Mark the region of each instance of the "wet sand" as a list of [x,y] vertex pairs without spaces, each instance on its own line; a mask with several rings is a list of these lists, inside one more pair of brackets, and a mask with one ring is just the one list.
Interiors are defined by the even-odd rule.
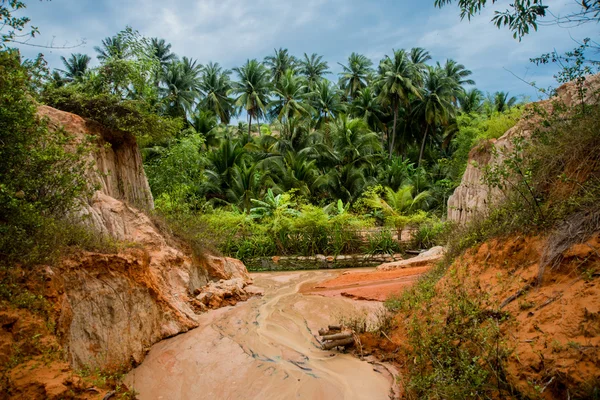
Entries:
[[204,314],[197,329],[162,342],[154,346],[143,363],[126,377],[126,384],[137,391],[141,400],[160,399],[168,400],[187,399],[374,399],[389,399],[393,378],[385,368],[372,365],[351,355],[322,351],[316,338],[318,329],[336,322],[343,315],[351,315],[362,309],[372,314],[382,304],[373,302],[362,302],[339,297],[331,298],[315,295],[304,295],[298,292],[301,286],[326,280],[338,276],[340,272],[318,271],[271,273],[252,274],[256,285],[265,289],[264,297],[255,298],[243,303]]

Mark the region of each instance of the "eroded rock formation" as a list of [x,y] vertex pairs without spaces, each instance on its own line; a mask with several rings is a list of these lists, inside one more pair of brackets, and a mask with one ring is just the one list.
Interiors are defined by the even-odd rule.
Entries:
[[[479,213],[489,210],[501,198],[501,192],[497,190],[492,190],[482,181],[485,166],[501,162],[506,154],[513,150],[513,138],[518,137],[529,137],[538,126],[541,118],[534,113],[527,111],[525,117],[498,139],[484,142],[472,149],[469,155],[468,164],[460,185],[448,201],[448,220],[460,223],[465,223],[471,220]],[[535,106],[549,113],[553,113],[553,103],[558,100],[568,107],[572,107],[581,102],[582,98],[575,83],[571,82],[560,87],[557,91],[557,98],[536,103]],[[600,75],[595,75],[588,78],[585,83],[585,91],[583,95],[583,101],[589,104],[598,102],[598,90],[600,86]],[[532,106],[528,106],[528,110],[533,110]]]
[[[43,106],[39,110],[40,115],[47,117],[52,130],[62,128],[75,136],[75,140],[81,141],[90,135],[95,135],[96,149],[92,155],[95,166],[88,174],[90,182],[98,188],[90,200],[84,202],[79,218],[103,234],[108,235],[122,243],[124,248],[115,254],[81,253],[72,256],[59,267],[44,269],[49,295],[57,306],[59,315],[57,332],[67,352],[69,361],[74,368],[91,367],[114,367],[139,363],[151,345],[163,339],[186,331],[197,326],[197,313],[202,311],[196,305],[195,295],[213,281],[220,281],[221,293],[211,301],[211,308],[232,304],[249,296],[243,290],[251,281],[244,264],[237,260],[207,255],[200,260],[193,257],[185,246],[161,231],[144,211],[153,209],[153,201],[135,139],[125,134],[108,131],[98,124],[75,115]],[[217,298],[227,299],[218,303]]]

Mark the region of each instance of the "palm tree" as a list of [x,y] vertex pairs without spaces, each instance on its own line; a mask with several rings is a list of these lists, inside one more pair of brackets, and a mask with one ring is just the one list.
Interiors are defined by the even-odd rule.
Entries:
[[230,79],[231,71],[222,69],[218,63],[211,62],[203,69],[199,84],[199,89],[202,95],[202,98],[200,103],[202,108],[210,110],[219,117],[222,124],[229,124],[231,118],[234,113],[233,100],[227,96],[232,87]]
[[475,112],[479,112],[482,108],[483,96],[482,92],[475,88],[473,88],[459,95],[458,99],[460,106],[462,112],[467,114]]
[[431,56],[429,52],[422,48],[418,47],[411,49],[410,53],[410,57],[411,61],[419,71],[425,70],[426,65],[427,61],[431,61]]
[[61,59],[65,68],[64,70],[59,69],[57,70],[63,74],[64,78],[67,82],[79,81],[87,73],[91,59],[88,55],[84,54],[76,53],[78,54],[71,54],[70,58],[68,59],[61,55]]
[[148,51],[151,57],[155,59],[158,64],[158,69],[157,67],[154,73],[155,85],[158,88],[160,84],[161,77],[165,72],[168,65],[173,62],[177,60],[176,54],[172,53],[171,50],[172,45],[165,42],[165,40],[157,38],[152,38],[149,44]]
[[207,151],[213,146],[219,145],[219,140],[217,134],[217,128],[218,126],[216,117],[212,111],[208,110],[197,109],[196,112],[192,116],[189,122],[196,132],[200,134],[204,138],[204,142]]
[[340,74],[340,85],[345,92],[346,96],[353,100],[355,99],[359,91],[367,87],[369,78],[372,71],[372,61],[365,56],[357,53],[352,53],[348,60],[348,65],[339,64],[343,70]]
[[420,94],[417,83],[420,79],[419,72],[414,63],[413,64],[405,50],[398,50],[394,52],[393,59],[388,56],[380,63],[378,83],[381,91],[379,96],[382,103],[390,106],[393,112],[393,127],[392,138],[389,145],[389,157],[392,157],[395,144],[398,115],[399,109],[401,105],[408,107],[412,95],[420,98]]
[[322,60],[324,58],[314,53],[309,57],[305,52],[304,59],[298,62],[300,74],[304,75],[307,79],[310,87],[320,82],[325,74],[329,74],[328,68],[328,63]]
[[384,190],[384,199],[378,195],[374,195],[366,200],[367,204],[375,209],[382,210],[385,215],[392,220],[397,230],[398,239],[402,238],[402,231],[410,221],[408,215],[414,212],[432,196],[427,190],[414,195],[416,189],[411,185],[404,185],[395,191],[387,186]]
[[281,49],[274,49],[275,53],[273,56],[269,56],[265,57],[264,64],[270,69],[271,73],[272,81],[276,84],[286,72],[287,70],[291,70],[295,71],[298,60],[293,56],[289,55],[288,50],[280,48]]
[[105,62],[111,59],[115,60],[119,60],[126,59],[131,55],[128,43],[119,35],[112,37],[108,37],[102,40],[102,46],[95,46],[94,50],[98,53],[97,58],[101,61]]
[[423,137],[417,166],[420,166],[423,157],[426,140],[430,129],[438,126],[447,124],[454,113],[454,109],[452,101],[454,95],[455,81],[447,76],[444,70],[439,68],[428,67],[427,71],[422,95],[414,109],[414,113],[420,117],[424,122],[426,127]]
[[171,52],[172,45],[168,43],[163,39],[156,38],[152,38],[150,44],[150,49],[149,47],[150,55],[159,61],[160,65],[164,68],[170,63],[177,60],[177,55]]
[[238,76],[239,82],[234,82],[230,92],[239,96],[236,99],[236,105],[247,112],[249,120],[248,135],[251,131],[252,119],[256,119],[259,124],[259,132],[260,130],[260,119],[266,112],[266,105],[268,102],[268,96],[270,89],[268,75],[268,71],[263,64],[254,59],[248,61],[241,67],[233,68]]
[[183,63],[177,62],[173,62],[167,66],[166,70],[163,77],[163,82],[165,86],[160,88],[160,92],[167,104],[168,113],[173,116],[178,116],[185,117],[192,107],[200,93],[198,89],[199,85],[197,77],[187,71]]
[[509,97],[509,93],[500,91],[493,94],[492,96],[488,96],[488,101],[492,106],[494,111],[503,112],[509,110],[516,105],[517,101],[517,97]]
[[317,115],[317,119],[316,126],[319,127],[323,124],[336,117],[339,113],[343,111],[343,105],[341,102],[341,92],[331,82],[325,79],[323,79],[314,85],[313,90],[311,95],[312,105]]
[[472,75],[472,71],[466,69],[464,65],[460,64],[450,58],[442,67],[439,62],[437,64],[438,68],[442,69],[445,73],[447,77],[454,80],[459,86],[470,85],[475,85],[475,81],[468,77]]
[[226,192],[228,200],[232,203],[242,206],[246,213],[250,213],[252,202],[251,200],[257,198],[261,189],[261,183],[265,180],[266,176],[264,174],[262,177],[258,168],[258,164],[247,165],[245,162],[240,165],[234,165],[232,169],[230,188]]
[[184,56],[181,61],[183,68],[185,74],[188,75],[192,76],[196,81],[203,70],[203,66],[197,62],[197,60],[189,58]]
[[310,106],[304,101],[308,98],[307,91],[307,87],[303,78],[296,76],[293,70],[288,69],[277,82],[272,93],[276,97],[268,106],[271,111],[272,116],[276,118],[281,122],[290,120],[290,118],[303,116],[310,114]]
[[350,114],[358,118],[362,118],[368,125],[371,129],[375,130],[381,127],[381,123],[382,111],[376,95],[374,91],[371,87],[367,87],[358,92],[358,95],[350,105]]
[[381,153],[382,149],[378,135],[370,130],[364,119],[351,119],[343,115],[336,120],[330,123],[330,130],[333,140],[335,151],[339,159],[341,165],[351,164],[359,166],[366,166],[374,169],[374,162],[377,155]]

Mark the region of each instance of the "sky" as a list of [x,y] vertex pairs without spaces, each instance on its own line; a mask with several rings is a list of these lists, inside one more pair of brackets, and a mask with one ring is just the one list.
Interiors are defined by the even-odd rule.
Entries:
[[[125,0],[57,0],[47,1],[27,0],[27,8],[22,14],[30,17],[33,25],[39,28],[41,35],[30,42],[37,45],[70,46],[85,42],[79,47],[63,50],[21,46],[22,55],[31,59],[42,51],[52,68],[61,67],[60,56],[68,57],[72,53],[95,54],[93,47],[101,44],[101,40],[129,26],[137,30],[144,36],[164,38],[178,55],[197,59],[201,63],[218,62],[227,68],[233,68],[252,58],[262,59],[282,46],[297,56],[316,53],[324,56],[333,73],[329,78],[334,80],[341,69],[338,63],[344,63],[352,52],[362,53],[372,59],[375,65],[394,49],[422,47],[430,52],[435,62],[453,58],[471,70],[477,87],[484,92],[507,91],[512,95],[523,95],[532,100],[538,99],[537,92],[521,80],[534,81],[542,89],[554,84],[555,67],[536,67],[529,59],[554,50],[561,52],[577,47],[576,41],[587,37],[598,38],[599,26],[595,22],[575,27],[546,25],[518,42],[507,29],[498,29],[490,23],[494,9],[489,9],[469,22],[460,20],[458,7],[452,5],[439,9],[434,7],[434,0]],[[555,15],[563,15],[578,7],[575,0],[547,0],[547,4]],[[507,5],[509,0],[499,0],[500,5]]]

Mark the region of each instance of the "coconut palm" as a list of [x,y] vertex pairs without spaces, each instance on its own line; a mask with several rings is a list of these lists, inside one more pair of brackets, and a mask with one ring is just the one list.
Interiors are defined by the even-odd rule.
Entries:
[[324,58],[314,53],[309,57],[305,52],[304,59],[298,61],[298,69],[300,73],[307,78],[310,87],[320,82],[325,75],[330,73],[329,70],[328,63],[322,60]]
[[177,55],[171,52],[172,45],[168,43],[163,39],[156,38],[152,38],[149,47],[150,55],[156,59],[157,59],[160,64],[163,68],[169,64],[177,59]]
[[184,73],[191,76],[197,81],[203,69],[203,66],[197,62],[197,60],[189,58],[184,56],[181,61],[183,67]]
[[381,107],[374,90],[370,87],[366,87],[360,91],[350,106],[350,114],[358,118],[362,118],[368,125],[371,129],[376,130],[382,127],[381,119],[382,115]]
[[458,99],[461,111],[466,114],[474,112],[478,112],[482,109],[483,96],[482,92],[475,88],[473,88],[459,95]]
[[254,59],[248,61],[241,67],[233,68],[238,76],[239,82],[234,82],[230,91],[237,96],[236,101],[236,105],[247,112],[249,120],[248,135],[251,131],[252,120],[255,119],[259,124],[259,132],[260,130],[260,118],[265,115],[270,89],[268,75],[268,71],[263,64]]
[[403,105],[408,107],[412,96],[417,97],[421,96],[417,83],[421,78],[418,70],[405,50],[394,51],[393,57],[386,56],[384,60],[380,63],[379,71],[378,84],[380,91],[379,97],[382,104],[390,106],[393,114],[393,125],[392,138],[389,145],[389,157],[391,158],[395,147],[396,133],[399,109]]
[[219,117],[222,124],[229,124],[231,118],[234,113],[233,100],[227,95],[231,89],[231,82],[230,77],[231,71],[222,69],[218,63],[210,63],[203,68],[199,83],[199,89],[202,95],[200,103],[201,107],[205,109],[210,110]]
[[259,164],[250,164],[243,163],[240,165],[234,165],[232,169],[230,187],[226,192],[226,196],[230,203],[241,206],[246,213],[250,213],[252,204],[251,200],[257,198],[260,193],[262,184],[268,176],[262,174],[258,168]]
[[428,67],[426,72],[424,86],[421,97],[414,108],[414,114],[424,122],[425,126],[425,130],[422,141],[417,165],[420,166],[423,157],[425,145],[429,132],[439,126],[447,124],[454,113],[454,108],[452,103],[455,93],[456,82],[447,76],[445,71],[439,68]]
[[295,57],[290,55],[287,49],[274,49],[275,53],[273,56],[269,56],[265,57],[264,64],[270,69],[272,81],[276,84],[286,72],[288,70],[295,71],[298,61]]
[[173,62],[167,66],[162,80],[164,85],[160,90],[162,97],[166,104],[168,115],[185,117],[191,110],[200,93],[198,89],[199,85],[197,77],[187,71],[183,63],[177,62]]
[[73,54],[67,59],[63,56],[61,56],[61,59],[65,68],[64,70],[60,69],[56,70],[62,74],[65,81],[69,82],[78,81],[82,79],[84,75],[88,72],[89,66],[91,59],[88,55],[84,54],[76,53],[78,54]]
[[340,74],[340,86],[344,91],[347,97],[353,100],[357,96],[359,91],[367,87],[372,70],[372,61],[365,56],[357,53],[352,53],[348,60],[348,65],[339,64],[343,70]]
[[316,126],[319,127],[331,120],[335,118],[338,114],[342,112],[344,108],[341,102],[341,94],[338,88],[329,81],[325,79],[323,79],[314,85],[311,97],[312,106],[317,114]]
[[431,56],[429,52],[422,48],[417,47],[410,50],[410,57],[411,61],[419,71],[424,71],[426,67],[426,63],[431,60]]
[[281,122],[287,122],[291,118],[304,116],[310,114],[310,107],[306,100],[308,96],[307,91],[307,86],[303,77],[296,76],[293,70],[288,69],[277,82],[272,92],[275,98],[268,106],[273,117],[278,119]]
[[131,54],[128,43],[119,35],[112,37],[108,37],[102,40],[102,46],[95,46],[94,49],[98,54],[97,57],[100,61],[105,62],[111,59],[118,60],[127,59]]
[[359,166],[367,166],[371,168],[375,167],[374,162],[382,150],[380,140],[377,134],[371,131],[366,123],[363,119],[352,119],[342,115],[334,121],[329,124],[330,133],[333,139],[334,148],[341,165],[351,164]]
[[447,77],[454,80],[459,86],[470,85],[475,85],[475,81],[469,78],[472,74],[471,70],[466,69],[464,65],[460,64],[450,58],[442,67],[438,61],[437,66],[444,71]]
[[488,97],[488,101],[492,106],[494,111],[503,112],[509,110],[517,104],[517,98],[513,96],[511,98],[508,92],[499,91]]

